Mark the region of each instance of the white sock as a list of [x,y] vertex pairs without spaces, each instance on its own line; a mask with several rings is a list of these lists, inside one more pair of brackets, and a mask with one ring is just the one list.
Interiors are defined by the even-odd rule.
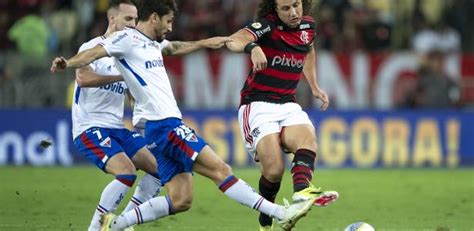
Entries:
[[103,191],[98,205],[95,211],[88,230],[91,231],[98,231],[100,228],[100,216],[101,214],[115,211],[121,201],[125,195],[130,189],[130,187],[119,181],[120,180],[115,179],[106,186]]
[[170,214],[170,202],[167,197],[163,196],[159,196],[161,197],[156,197],[149,200],[134,209],[123,214],[117,217],[111,224],[111,228],[119,229],[123,229],[131,226],[136,224],[140,224],[156,220],[162,217],[164,217]]
[[239,179],[234,176],[230,176],[225,180],[223,181],[219,187],[219,189],[232,199],[246,206],[259,211],[271,217],[278,219],[282,219],[284,214],[284,207],[270,202],[257,193],[254,189],[245,182],[243,180]]
[[149,200],[155,196],[158,195],[162,186],[160,180],[153,176],[149,174],[145,174],[141,179],[139,182],[131,199],[122,213],[128,212],[129,211],[135,208],[144,202]]

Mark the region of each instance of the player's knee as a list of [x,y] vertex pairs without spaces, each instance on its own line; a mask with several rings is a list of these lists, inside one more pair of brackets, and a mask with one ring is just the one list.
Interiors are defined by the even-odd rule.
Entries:
[[136,168],[133,164],[129,164],[124,166],[123,166],[120,172],[120,174],[136,175]]
[[156,162],[150,162],[152,163],[147,163],[145,167],[141,169],[151,175],[157,177],[158,179],[157,170],[157,166]]
[[296,149],[305,149],[310,150],[316,153],[317,151],[318,145],[315,139],[311,139],[313,140],[310,140],[306,142],[301,146]]
[[277,182],[281,181],[282,177],[284,173],[284,166],[270,166],[272,167],[265,168],[263,171],[263,173],[264,177],[272,182]]
[[175,211],[176,212],[183,212],[189,210],[192,206],[192,196],[185,196],[178,198],[173,201],[173,208]]

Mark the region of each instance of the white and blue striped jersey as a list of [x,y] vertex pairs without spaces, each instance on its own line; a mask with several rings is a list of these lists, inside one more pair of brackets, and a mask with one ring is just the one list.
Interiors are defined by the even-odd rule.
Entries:
[[[76,80],[75,85],[75,90],[72,105],[72,117],[73,137],[75,138],[89,128],[93,127],[110,128],[124,128],[123,118],[124,108],[125,92],[127,88],[125,82],[121,81],[96,88],[80,88]],[[89,66],[97,74],[106,76],[117,75],[121,75],[115,67],[115,64],[112,57],[105,57],[92,62]],[[105,37],[101,36],[93,39],[85,43],[79,48],[79,52],[92,48],[103,41]]]
[[123,30],[115,33],[101,43],[108,54],[113,57],[117,68],[122,75],[127,85],[130,92],[135,99],[135,103],[133,115],[133,124],[137,127],[143,127],[146,121],[154,121],[169,118],[183,118],[177,105],[164,64],[161,49],[169,43],[166,40],[161,43],[155,41],[135,29],[127,28]]

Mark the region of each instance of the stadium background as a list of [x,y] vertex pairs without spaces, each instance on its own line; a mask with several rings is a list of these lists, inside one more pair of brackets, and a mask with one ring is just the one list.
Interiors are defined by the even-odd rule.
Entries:
[[[317,183],[340,191],[344,200],[324,212],[316,211],[315,220],[305,221],[299,230],[341,230],[344,225],[359,220],[366,220],[381,230],[474,230],[474,141],[474,31],[469,29],[474,21],[474,0],[320,0],[315,2],[315,17],[318,27],[316,45],[318,52],[317,67],[321,85],[331,97],[331,108],[326,112],[318,112],[318,104],[312,97],[305,80],[299,85],[298,100],[313,120],[318,130],[319,153]],[[0,213],[0,230],[84,230],[102,187],[111,178],[100,174],[73,148],[69,110],[72,94],[73,71],[52,76],[48,71],[51,60],[57,55],[72,56],[83,41],[101,34],[107,25],[105,18],[106,0],[1,0],[0,6],[0,181],[5,183],[0,190],[0,204],[4,205]],[[236,120],[239,92],[250,64],[247,55],[230,53],[224,50],[212,51],[204,50],[187,56],[164,58],[178,101],[188,123],[202,134],[218,153],[255,187],[258,180],[258,168],[244,151]],[[177,0],[180,11],[169,40],[194,40],[219,35],[228,35],[252,20],[258,0]],[[177,221],[172,218],[158,223],[159,228],[173,230],[215,230],[212,219],[199,224],[199,218],[192,212]],[[251,230],[256,224],[246,225],[230,220],[222,220],[226,230]],[[54,144],[48,149],[41,149],[38,145],[43,138],[50,138]],[[241,217],[255,223],[241,208],[228,203]],[[196,204],[197,210],[209,208],[204,197]],[[213,189],[201,190],[198,195],[217,195]],[[210,185],[197,178],[196,188],[205,188]],[[226,210],[219,207],[208,213],[225,214]],[[75,210],[79,217],[56,210]],[[52,195],[59,191],[68,199],[59,199]],[[42,213],[58,216],[54,220]],[[283,191],[282,196],[289,196],[291,192]],[[391,208],[391,212],[383,212],[382,208]],[[79,183],[71,184],[70,177]],[[31,207],[39,204],[41,209]]]

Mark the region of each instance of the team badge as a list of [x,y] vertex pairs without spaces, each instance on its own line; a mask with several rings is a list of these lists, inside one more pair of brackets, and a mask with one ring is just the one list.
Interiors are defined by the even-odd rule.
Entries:
[[300,37],[301,41],[305,44],[309,44],[310,41],[309,40],[308,32],[304,31],[302,31]]
[[195,134],[191,133],[187,135],[185,139],[189,142],[197,142],[198,140]]
[[107,138],[103,140],[100,144],[101,147],[105,147],[110,148],[111,146],[111,140],[108,136]]
[[258,22],[255,22],[251,24],[252,27],[256,29],[260,29],[262,26],[262,24]]

